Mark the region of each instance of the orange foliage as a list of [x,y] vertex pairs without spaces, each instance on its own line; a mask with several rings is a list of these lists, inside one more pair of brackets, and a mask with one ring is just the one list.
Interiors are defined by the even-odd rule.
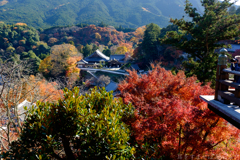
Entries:
[[[1,143],[4,144],[4,148],[6,151],[9,147],[10,142],[11,142],[19,138],[19,134],[17,133],[21,132],[19,127],[19,122],[22,127],[23,123],[22,121],[18,122],[16,129],[13,124],[15,120],[10,119],[14,121],[12,122],[7,118],[3,118],[7,116],[5,112],[6,112],[7,108],[6,107],[10,108],[14,106],[17,107],[17,105],[21,103],[25,100],[28,100],[29,102],[36,103],[37,100],[44,102],[56,102],[63,97],[63,91],[59,89],[58,88],[58,84],[55,82],[48,82],[45,80],[34,77],[36,76],[31,75],[30,77],[22,79],[20,79],[19,83],[13,84],[12,83],[10,88],[5,88],[5,89],[1,98],[0,101],[1,116],[0,121],[0,127],[6,127],[8,123],[12,125],[8,126],[10,127],[10,132],[0,129]],[[7,137],[7,133],[9,133],[9,140]],[[12,112],[12,114],[17,114],[13,112]]]
[[139,146],[138,150],[145,154],[144,157],[159,159],[163,156],[167,157],[170,159],[178,159],[180,155],[184,160],[186,156],[190,157],[193,156],[203,160],[210,155],[215,159],[221,159],[221,157],[228,159],[239,157],[240,153],[239,148],[240,145],[238,141],[239,135],[239,130],[231,125],[226,121],[208,109],[207,104],[198,97],[201,95],[214,95],[214,90],[210,88],[209,84],[205,86],[201,86],[201,83],[196,83],[197,79],[194,77],[186,78],[183,71],[179,71],[177,75],[172,75],[171,71],[167,71],[159,65],[154,66],[152,65],[153,70],[146,74],[139,76],[138,77],[137,72],[130,72],[130,76],[119,85],[119,89],[121,92],[120,96],[126,104],[131,103],[135,106],[135,113],[133,117],[126,120],[126,123],[130,125],[135,139]]
[[[40,101],[47,102],[45,101],[52,102],[56,101],[60,99],[61,99],[63,95],[63,91],[59,89],[58,88],[58,84],[55,82],[48,82],[45,80],[44,79],[39,81],[40,80],[37,80],[35,76],[31,75],[29,79],[30,81],[30,82],[27,87],[26,87],[28,91],[30,91],[31,94],[29,95],[37,94],[35,93],[37,90],[38,100]],[[33,90],[32,89],[33,87],[37,87]],[[30,96],[28,97],[30,98]],[[30,101],[30,99],[28,100]]]
[[27,42],[25,40],[19,40],[19,45],[23,45]]
[[145,30],[146,30],[146,26],[142,26],[142,27],[137,28],[134,34],[135,35],[137,39],[143,39]]
[[26,25],[28,24],[24,23],[19,22],[19,23],[14,24],[16,25],[23,26],[28,26]]
[[119,45],[119,47],[123,47],[124,49],[124,51],[126,51],[124,54],[127,52],[131,55],[133,54],[133,49],[134,51],[132,44],[133,43],[127,42],[129,43],[120,42]]
[[82,59],[82,57],[80,56],[75,56],[73,57],[69,57],[67,61],[68,67],[66,74],[67,78],[68,77],[73,73],[77,73],[78,74],[80,70],[80,69],[76,67],[76,63]]

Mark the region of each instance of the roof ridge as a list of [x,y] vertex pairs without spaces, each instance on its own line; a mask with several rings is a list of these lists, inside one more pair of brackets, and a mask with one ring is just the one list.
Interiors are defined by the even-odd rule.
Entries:
[[89,56],[85,58],[87,58],[90,57],[96,53],[96,54],[102,58],[109,60],[111,58],[105,55],[97,49],[96,51]]

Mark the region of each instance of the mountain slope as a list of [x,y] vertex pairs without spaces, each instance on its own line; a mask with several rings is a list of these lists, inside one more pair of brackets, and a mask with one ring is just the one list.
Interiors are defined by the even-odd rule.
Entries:
[[[22,22],[26,23],[31,26],[36,27],[40,27],[44,28],[54,26],[60,26],[77,24],[82,23],[89,23],[98,24],[103,21],[105,23],[112,25],[121,25],[127,27],[136,27],[140,26],[145,25],[152,22],[157,24],[162,27],[163,27],[169,24],[169,18],[181,18],[184,14],[184,0],[147,0],[100,0],[30,0],[0,0],[0,21],[4,21],[6,23],[13,23]],[[200,0],[190,0],[194,6],[200,6]]]

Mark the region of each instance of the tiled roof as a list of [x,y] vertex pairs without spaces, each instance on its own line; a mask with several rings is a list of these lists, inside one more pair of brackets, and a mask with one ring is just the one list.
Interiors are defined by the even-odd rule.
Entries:
[[136,70],[140,70],[139,66],[136,64],[131,64],[131,68],[135,69]]
[[100,58],[94,57],[95,58],[90,58],[86,57],[88,58],[83,59],[89,63],[94,62],[105,61],[109,61],[105,59],[98,57]]
[[98,55],[96,56],[100,56],[98,57],[106,60],[109,60],[110,58],[109,57],[105,55],[101,52],[98,50],[95,51],[95,52],[90,55],[91,56],[86,57],[86,59],[91,59],[92,57]]
[[76,63],[78,64],[88,64],[88,62],[82,59],[81,60]]
[[118,83],[116,83],[112,81],[105,87],[105,88],[107,92],[114,91],[118,88]]
[[110,59],[123,60],[125,59],[125,55],[110,55]]
[[230,44],[232,48],[225,48],[229,51],[227,52],[234,52],[238,49],[240,49],[240,45],[236,44]]

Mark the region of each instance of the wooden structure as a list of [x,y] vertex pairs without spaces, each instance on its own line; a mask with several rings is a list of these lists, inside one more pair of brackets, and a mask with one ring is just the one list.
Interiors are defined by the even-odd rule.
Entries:
[[112,55],[109,57],[105,55],[101,52],[98,50],[96,50],[96,51],[84,59],[81,60],[77,62],[77,67],[81,69],[82,68],[97,68],[106,67],[110,68],[115,67],[119,68],[127,62],[127,60],[125,59],[131,59],[124,56],[126,55]]
[[215,91],[215,95],[200,96],[201,99],[208,103],[208,107],[214,112],[235,126],[240,129],[240,107],[239,109],[240,103],[240,84],[235,82],[233,78],[229,78],[229,74],[240,76],[240,72],[238,71],[231,71],[231,69],[227,69],[227,60],[225,54],[224,56],[225,49],[221,50],[222,53],[223,54],[219,56],[217,69],[216,82]]

